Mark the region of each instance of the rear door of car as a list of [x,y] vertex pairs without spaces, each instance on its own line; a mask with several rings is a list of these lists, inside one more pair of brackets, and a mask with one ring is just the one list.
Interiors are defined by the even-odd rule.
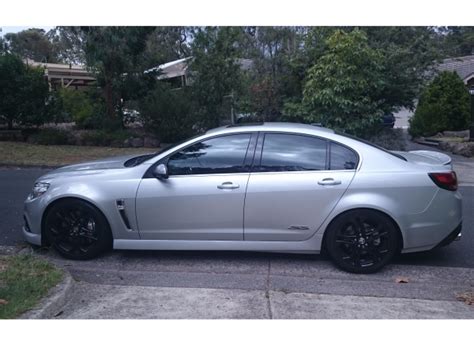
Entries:
[[247,187],[244,215],[244,239],[255,241],[301,241],[310,238],[319,228],[345,192],[353,178],[358,164],[358,155],[347,147],[316,136],[289,133],[269,132],[261,132],[258,139],[254,162]]

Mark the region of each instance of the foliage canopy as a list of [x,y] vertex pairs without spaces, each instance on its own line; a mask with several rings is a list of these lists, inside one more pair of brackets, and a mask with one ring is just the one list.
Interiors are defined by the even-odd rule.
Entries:
[[6,53],[0,56],[0,120],[7,123],[9,129],[12,129],[14,123],[26,125],[37,125],[43,123],[45,119],[44,115],[48,96],[48,87],[47,83],[44,79],[44,73],[42,69],[30,67],[24,64],[20,58],[15,55]]
[[426,88],[422,94],[414,116],[410,122],[410,134],[414,136],[429,136],[445,130],[463,130],[468,128],[470,120],[470,99],[469,94],[463,82],[455,72],[441,72]]

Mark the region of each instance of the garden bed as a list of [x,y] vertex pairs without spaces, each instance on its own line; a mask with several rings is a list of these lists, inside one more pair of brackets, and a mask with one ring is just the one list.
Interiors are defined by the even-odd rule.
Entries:
[[103,147],[81,146],[63,145],[51,146],[32,144],[21,142],[0,142],[0,165],[25,166],[36,166],[55,167],[114,156],[136,154],[136,155],[156,152],[160,149],[154,148],[121,148]]
[[474,142],[469,141],[469,130],[464,130],[462,131],[447,131],[443,132],[431,137],[423,138],[417,142],[424,144],[429,144],[437,146],[439,149],[450,152],[454,154],[461,155],[467,157],[474,157]]
[[68,124],[64,123],[55,125],[48,124],[44,125],[40,128],[27,128],[12,130],[8,130],[0,126],[0,141],[14,141],[45,145],[68,145],[101,146],[121,148],[129,148],[127,147],[139,148],[143,147],[148,148],[155,148],[159,147],[161,142],[156,136],[149,133],[142,128],[130,128],[112,131],[93,129],[79,129],[73,124]]

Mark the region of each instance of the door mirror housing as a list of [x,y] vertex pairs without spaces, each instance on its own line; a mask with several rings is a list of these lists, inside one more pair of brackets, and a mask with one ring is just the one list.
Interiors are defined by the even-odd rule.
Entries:
[[157,178],[161,180],[162,179],[168,179],[169,175],[168,174],[168,170],[166,165],[164,164],[159,164],[154,168],[153,172],[153,175]]

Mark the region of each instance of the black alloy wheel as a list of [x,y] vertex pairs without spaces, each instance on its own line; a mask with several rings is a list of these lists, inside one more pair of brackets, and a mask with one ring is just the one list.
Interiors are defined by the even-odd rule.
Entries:
[[372,273],[378,271],[391,261],[394,256],[399,252],[400,247],[398,230],[391,219],[382,213],[372,210],[362,209],[347,212],[340,215],[331,223],[326,232],[325,243],[326,249],[335,264],[343,270],[354,273]]
[[93,258],[110,247],[112,239],[110,229],[106,219],[100,211],[88,202],[82,200],[72,199],[65,199],[57,202],[49,208],[45,217],[43,228],[43,234],[48,242],[63,256],[70,259],[83,260]]

